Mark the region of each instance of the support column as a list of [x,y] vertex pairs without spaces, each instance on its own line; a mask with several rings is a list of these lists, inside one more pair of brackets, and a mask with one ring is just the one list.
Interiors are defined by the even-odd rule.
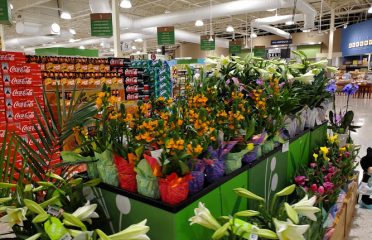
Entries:
[[119,17],[120,15],[119,0],[112,0],[112,12],[113,32],[114,50],[114,56],[117,57],[122,57],[121,45],[120,38],[120,19]]
[[334,31],[335,15],[335,11],[334,4],[332,4],[331,7],[332,8],[331,11],[330,29],[329,38],[328,56],[328,62],[331,66],[332,62],[333,54],[334,36]]
[[4,27],[1,23],[0,25],[0,30],[1,46],[1,50],[4,51],[6,50],[5,45],[5,40]]
[[143,45],[142,52],[147,53],[147,41],[145,38],[143,41]]

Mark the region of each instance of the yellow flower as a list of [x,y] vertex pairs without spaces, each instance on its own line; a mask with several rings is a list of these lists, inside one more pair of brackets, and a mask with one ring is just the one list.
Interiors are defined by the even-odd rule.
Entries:
[[114,104],[118,101],[117,98],[118,97],[112,96],[108,99],[109,103]]
[[247,147],[248,151],[252,151],[254,148],[254,144],[253,143],[249,143],[248,145],[247,143]]
[[314,153],[313,156],[315,160],[315,162],[318,158],[318,154]]
[[329,154],[329,149],[326,147],[322,147],[321,146],[320,151],[323,155],[323,158],[327,161],[331,160],[327,157],[328,152]]
[[342,153],[345,152],[346,152],[347,148],[346,150],[346,147],[343,147],[338,150]]
[[179,119],[178,119],[177,123],[179,127],[180,126],[183,124],[183,120]]
[[203,150],[202,146],[198,144],[196,148],[195,147],[194,151],[196,154],[200,154]]
[[98,98],[102,98],[105,97],[105,92],[100,92],[97,94]]
[[98,109],[101,108],[103,103],[101,98],[97,98],[96,101],[96,105]]
[[328,142],[332,144],[336,142],[337,142],[338,138],[338,135],[337,134],[333,136],[328,136],[330,135],[327,136],[328,140]]
[[162,96],[161,95],[158,99],[158,101],[165,101],[165,98]]

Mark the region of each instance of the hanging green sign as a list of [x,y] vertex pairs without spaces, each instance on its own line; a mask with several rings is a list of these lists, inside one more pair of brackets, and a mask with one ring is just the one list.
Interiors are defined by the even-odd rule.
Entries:
[[11,10],[10,5],[8,0],[0,0],[0,24],[11,24]]
[[109,37],[113,36],[112,13],[93,13],[95,14],[90,14],[91,24],[91,36],[105,37]]
[[157,39],[158,45],[171,45],[175,44],[175,31],[173,26],[169,26],[167,27],[158,27],[157,30]]
[[200,46],[201,50],[206,51],[215,50],[215,35],[202,35],[201,38],[200,42]]
[[229,53],[232,54],[237,54],[241,53],[242,49],[242,42],[238,40],[234,40],[229,42]]
[[255,46],[253,50],[255,58],[256,57],[266,58],[266,51],[265,46]]

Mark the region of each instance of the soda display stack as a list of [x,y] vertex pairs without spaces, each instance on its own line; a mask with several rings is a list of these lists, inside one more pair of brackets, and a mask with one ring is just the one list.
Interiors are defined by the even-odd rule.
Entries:
[[158,76],[155,81],[155,94],[157,98],[162,97],[166,98],[167,99],[172,97],[172,92],[173,94],[172,87],[172,83],[170,73],[170,68],[167,62],[166,61],[162,62],[161,67],[158,67]]
[[[35,134],[34,123],[36,123],[36,114],[38,111],[36,102],[38,102],[43,110],[44,106],[41,69],[39,64],[26,63],[26,57],[24,53],[16,52],[0,52],[0,62],[1,66],[0,83],[1,88],[0,101],[0,142],[3,142],[4,138],[9,138],[12,132],[19,134],[27,141],[28,137],[27,133],[32,134],[37,139],[39,135]],[[7,125],[9,133],[5,137],[5,129]],[[17,160],[21,160],[18,156]]]
[[129,68],[125,69],[124,76],[125,98],[125,100],[129,101],[136,100],[141,100],[146,101],[151,98],[152,91],[151,80],[148,73],[149,69],[148,61],[132,61]]

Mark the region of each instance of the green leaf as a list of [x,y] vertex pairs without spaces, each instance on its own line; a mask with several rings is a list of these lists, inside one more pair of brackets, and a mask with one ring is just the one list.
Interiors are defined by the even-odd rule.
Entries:
[[279,239],[279,238],[276,233],[270,230],[266,229],[259,229],[255,230],[255,233],[260,237],[266,239]]
[[17,186],[16,184],[7,183],[3,182],[0,182],[0,188],[13,188]]
[[0,204],[2,204],[12,200],[12,198],[11,197],[7,197],[5,198],[0,198]]
[[64,212],[63,215],[64,219],[63,222],[65,225],[69,225],[78,227],[82,229],[84,231],[88,230],[87,229],[83,222],[79,219],[73,215],[66,212]]
[[265,200],[261,197],[251,192],[246,189],[242,188],[238,188],[234,189],[234,192],[239,196],[254,200],[261,201],[265,202]]
[[63,182],[65,182],[65,180],[60,176],[54,173],[50,172],[51,173],[47,173],[46,176],[59,180]]
[[45,213],[43,214],[38,214],[32,221],[32,223],[41,223],[46,221],[50,216],[49,214]]
[[52,205],[59,200],[59,196],[55,196],[39,204],[43,209],[47,207],[48,205]]
[[84,186],[88,186],[92,187],[96,186],[101,183],[101,179],[97,178],[96,179],[92,179],[84,183]]
[[25,206],[31,211],[38,214],[46,214],[46,213],[42,207],[40,205],[33,201],[28,199],[24,199]]
[[228,235],[228,229],[230,226],[230,222],[228,222],[223,225],[223,226],[216,230],[212,236],[212,239],[215,240],[215,239],[217,240],[222,238],[227,235]]
[[298,224],[299,222],[299,218],[297,213],[289,204],[285,202],[284,204],[286,212],[288,216],[293,222],[293,223]]
[[95,230],[98,235],[99,235],[102,240],[110,240],[110,239],[104,232],[99,229],[97,229]]
[[43,234],[40,233],[38,233],[34,235],[24,240],[36,240]]

